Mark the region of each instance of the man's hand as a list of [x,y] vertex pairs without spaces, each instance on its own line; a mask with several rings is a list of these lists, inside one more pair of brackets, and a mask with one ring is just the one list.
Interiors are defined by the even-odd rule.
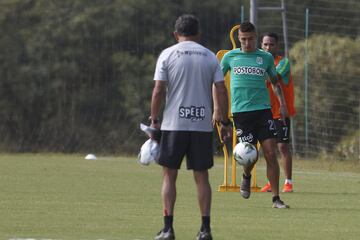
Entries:
[[227,126],[229,127],[223,126],[221,124],[220,128],[220,132],[222,141],[225,142],[231,141],[232,137],[232,126]]
[[226,121],[228,122],[221,122],[219,123],[220,127],[220,137],[223,142],[226,142],[231,140],[232,138],[232,122],[229,120]]
[[146,125],[141,123],[140,125],[140,129],[144,132],[145,132],[148,137],[152,139],[157,141],[158,143],[160,140],[161,136],[160,123],[152,124],[149,126]]
[[213,115],[212,118],[212,123],[214,127],[215,125],[215,124],[221,121],[222,114],[218,109],[214,109]]
[[160,130],[161,125],[159,124],[161,123],[151,123],[150,127],[155,129]]

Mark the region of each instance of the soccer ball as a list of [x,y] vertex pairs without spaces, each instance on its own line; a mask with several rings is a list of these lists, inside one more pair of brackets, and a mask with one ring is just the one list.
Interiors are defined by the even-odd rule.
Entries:
[[257,149],[253,144],[246,142],[240,142],[234,147],[233,152],[233,156],[237,163],[243,166],[249,166],[256,162],[257,160],[258,153]]
[[159,157],[160,149],[159,145],[156,141],[152,139],[148,139],[141,147],[140,151],[138,155],[138,160],[140,164],[144,165],[148,165],[153,162],[157,162],[157,161]]

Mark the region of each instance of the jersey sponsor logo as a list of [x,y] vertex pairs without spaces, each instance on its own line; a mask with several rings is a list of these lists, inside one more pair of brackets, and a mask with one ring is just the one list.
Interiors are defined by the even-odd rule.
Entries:
[[234,74],[237,75],[245,75],[243,74],[251,75],[264,76],[266,71],[265,70],[265,69],[257,67],[245,66],[241,66],[237,67],[234,67],[233,70]]
[[207,53],[202,51],[192,50],[187,50],[181,51],[183,50],[177,50],[176,52],[178,57],[185,56],[183,55],[188,56],[196,55],[198,56],[202,56],[206,57],[207,55]]
[[179,109],[179,117],[182,118],[188,119],[192,121],[197,121],[204,120],[205,116],[205,107],[203,106],[199,107],[193,106],[189,107],[185,107],[181,106]]
[[244,142],[252,142],[254,138],[255,137],[251,134],[253,133],[249,133],[249,135],[245,136],[239,137],[239,141]]
[[243,132],[243,130],[241,129],[236,129],[236,136],[239,136],[237,137],[241,136],[241,135]]

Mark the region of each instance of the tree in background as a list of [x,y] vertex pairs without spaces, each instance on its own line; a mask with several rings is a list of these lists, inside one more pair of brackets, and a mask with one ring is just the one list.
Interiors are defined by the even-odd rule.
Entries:
[[[230,29],[240,21],[240,7],[244,5],[245,13],[244,19],[248,20],[249,1],[217,0],[200,1],[186,0],[76,0],[51,1],[47,0],[1,0],[0,5],[0,133],[2,137],[0,150],[20,152],[35,151],[84,152],[90,151],[111,153],[136,152],[146,136],[139,131],[139,122],[147,119],[150,100],[154,65],[160,51],[175,42],[171,37],[175,18],[183,13],[192,13],[197,15],[202,23],[202,43],[215,52],[221,49],[232,49],[228,36]],[[345,46],[334,40],[334,46],[339,44],[345,48],[344,53],[329,46],[325,52],[317,52],[326,48],[324,42],[318,41],[309,51],[315,62],[322,63],[323,68],[310,69],[312,81],[323,88],[333,85],[323,79],[333,82],[358,77],[350,65],[354,64],[356,57],[351,51],[355,51],[356,47],[353,43]],[[292,59],[299,68],[296,84],[301,84],[303,61],[303,14],[305,7],[320,11],[324,1],[305,1],[288,2],[289,16],[289,33],[301,30],[301,34],[291,34],[295,40],[290,39],[290,46],[296,45],[292,51],[300,53]],[[358,32],[358,15],[356,11],[356,2],[350,1],[342,4],[342,14],[339,24],[323,25],[311,25],[311,33],[329,31],[338,32],[352,36],[347,41],[353,41]],[[311,102],[317,102],[317,106],[325,106],[324,110],[336,112],[335,102],[353,103],[354,91],[358,85],[351,85],[346,81],[347,87],[354,89],[348,93],[344,85],[344,90],[349,96],[343,101],[334,89],[324,89],[332,93],[332,99],[320,98],[321,90],[314,91]],[[325,76],[326,71],[333,71],[334,64],[326,68],[326,61],[343,63],[347,58],[349,74],[339,74],[334,77]],[[338,142],[340,130],[324,128],[329,121],[312,121],[311,128],[322,130],[329,136],[334,136]],[[260,27],[274,27],[279,22],[270,16]],[[329,18],[319,14],[313,14],[314,23],[326,22]],[[333,143],[320,143],[312,142],[315,146],[319,145],[321,149],[329,149]],[[303,135],[303,123],[299,122],[298,135]],[[339,29],[344,14],[347,25]],[[346,125],[348,117],[344,116],[342,124]],[[355,107],[349,109],[349,113],[356,111]],[[335,0],[327,5],[338,4]],[[331,117],[341,115],[335,112]],[[336,50],[337,56],[331,52]],[[297,89],[303,89],[302,84]],[[298,106],[301,112],[302,106]]]
[[[358,58],[360,51],[358,47],[360,43],[360,37],[356,39],[334,35],[325,34],[323,35],[312,35],[308,41],[308,65],[310,78],[308,86],[309,124],[309,144],[311,148],[315,148],[315,152],[323,152],[331,155],[336,148],[333,143],[338,142],[343,138],[348,139],[350,135],[354,138],[359,137],[354,135],[354,126],[358,125],[356,116],[359,116],[359,97],[360,85],[357,77],[360,73],[360,69],[354,59]],[[305,41],[300,41],[294,45],[290,52],[290,57],[293,63],[292,68],[294,79],[298,79],[296,92],[297,96],[297,109],[302,117],[304,113],[304,82],[300,80],[304,78],[304,57]],[[304,125],[303,118],[298,117],[298,124],[295,130],[298,138],[304,134]],[[327,138],[332,141],[321,141]]]
[[[167,1],[157,0],[151,1],[139,0],[75,1],[16,0],[0,2],[0,71],[1,75],[0,88],[0,134],[4,137],[0,148],[7,151],[51,151],[74,152],[80,151],[113,152],[136,152],[144,136],[138,130],[139,122],[145,118],[150,100],[154,65],[159,51],[173,42],[169,36],[173,30],[173,22],[177,15],[194,8],[203,13],[200,18],[206,18],[204,29],[212,29],[203,33],[215,35],[208,39],[208,45],[215,47],[221,41],[221,32],[206,25],[217,23],[222,27],[225,20],[228,26],[233,25],[227,20],[235,17],[211,16],[220,4],[212,1],[203,5],[200,11],[200,5],[191,1]],[[230,3],[222,11],[230,10]],[[225,27],[222,32],[226,33],[230,27]]]

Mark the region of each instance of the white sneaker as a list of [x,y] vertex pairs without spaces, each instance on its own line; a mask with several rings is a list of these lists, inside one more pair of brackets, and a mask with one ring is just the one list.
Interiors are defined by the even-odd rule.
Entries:
[[284,202],[279,199],[277,200],[273,203],[273,208],[277,208],[282,209],[290,208],[290,206],[285,204]]

